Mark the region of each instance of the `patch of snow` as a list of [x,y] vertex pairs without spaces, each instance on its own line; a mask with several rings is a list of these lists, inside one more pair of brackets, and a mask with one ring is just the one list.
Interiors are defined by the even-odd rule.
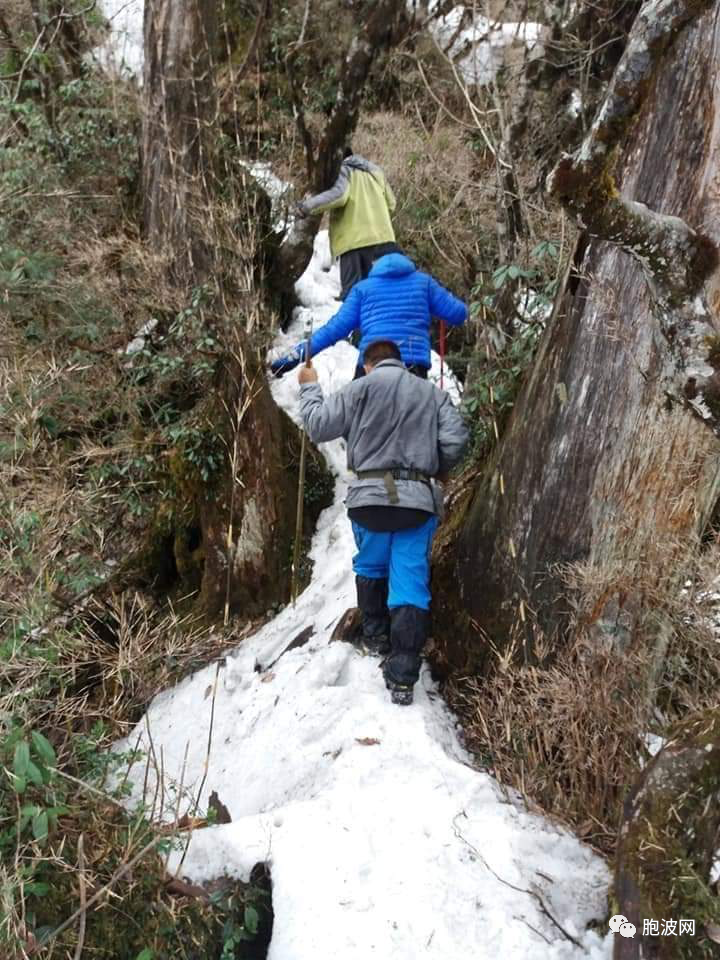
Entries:
[[[429,28],[442,48],[455,63],[462,79],[469,84],[486,85],[491,83],[506,58],[506,48],[516,43],[523,44],[538,54],[541,49],[542,24],[534,22],[501,22],[493,21],[482,15],[474,15],[469,26],[463,26],[467,18],[468,8],[463,5],[458,5],[437,17],[431,18]],[[429,3],[429,13],[438,7],[438,0]]]
[[[376,659],[363,657],[350,644],[328,641],[339,617],[356,602],[351,562],[355,547],[343,503],[348,481],[344,443],[340,440],[320,446],[335,476],[335,503],[321,514],[312,546],[313,577],[294,607],[288,606],[226,658],[155,697],[146,717],[120,747],[135,747],[162,759],[165,783],[156,804],[157,764],[136,763],[128,775],[134,802],[143,802],[167,821],[189,808],[196,796],[203,810],[213,789],[230,811],[233,822],[194,831],[185,856],[175,851],[169,866],[198,883],[223,875],[245,878],[259,860],[271,865],[274,918],[269,960],[308,960],[312,957],[459,960],[463,958],[521,960],[537,955],[547,960],[609,960],[613,938],[587,931],[588,922],[605,914],[609,873],[603,861],[567,831],[525,809],[517,796],[508,796],[491,776],[474,768],[461,743],[456,721],[443,702],[427,668],[423,668],[412,707],[391,704]],[[338,277],[323,233],[317,237],[312,262],[296,287],[303,301],[288,331],[279,335],[274,348],[281,353],[300,339],[308,310],[317,326],[337,308]],[[314,358],[323,390],[335,390],[351,379],[358,353],[344,341]],[[298,422],[298,379],[291,373],[271,384],[274,398]],[[535,895],[582,947],[566,940],[543,912]],[[286,650],[293,639],[310,626],[313,635],[302,647]]]
[[514,298],[515,308],[519,318],[516,322],[517,329],[524,330],[529,326],[543,329],[552,312],[553,304],[546,295],[528,286],[520,286]]
[[[324,324],[340,309],[341,304],[339,300],[340,286],[339,263],[334,264],[330,249],[328,232],[324,230],[317,233],[314,242],[313,255],[306,269],[295,285],[295,291],[300,303],[305,306],[299,309],[313,312],[313,324],[314,328]],[[304,317],[304,314],[298,314],[297,316]]]
[[290,183],[282,180],[275,175],[269,162],[258,161],[252,162],[242,161],[242,164],[270,197],[274,231],[278,233],[284,233],[292,224],[295,218],[289,213],[286,200],[286,196],[291,187]]
[[133,356],[143,350],[145,346],[145,339],[142,337],[134,337],[127,345],[124,352],[128,356]]
[[720,592],[716,589],[720,584],[720,577],[717,577],[708,584],[708,589],[696,590],[692,580],[686,580],[684,586],[680,591],[680,595],[689,601],[689,613],[684,618],[684,623],[704,626],[712,632],[715,640],[720,642]]
[[567,109],[568,114],[573,118],[579,117],[582,111],[582,97],[580,91],[575,88],[571,93],[570,100]]
[[107,38],[95,52],[98,61],[107,69],[120,73],[127,73],[142,80],[144,57],[144,41],[143,28],[144,0],[100,0],[99,8],[109,24],[109,32]]
[[158,325],[158,319],[152,318],[143,325],[136,333],[134,337],[127,345],[124,352],[128,356],[132,356],[140,352],[145,348],[146,340],[154,331]]
[[667,739],[651,732],[646,732],[642,738],[643,743],[648,754],[652,758],[654,758],[666,744]]

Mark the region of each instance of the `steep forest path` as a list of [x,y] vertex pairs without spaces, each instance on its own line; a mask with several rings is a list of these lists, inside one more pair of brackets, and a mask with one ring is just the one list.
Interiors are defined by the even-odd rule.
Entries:
[[[274,928],[268,956],[273,960],[438,958],[444,960],[608,958],[612,949],[608,938],[585,929],[590,920],[604,916],[608,881],[605,864],[571,835],[525,809],[517,797],[507,796],[492,777],[473,768],[458,738],[456,723],[424,669],[412,707],[392,706],[375,659],[363,657],[346,642],[328,642],[340,615],[354,603],[351,530],[342,503],[347,481],[341,440],[320,447],[336,477],[334,504],[322,513],[311,549],[313,580],[300,597],[217,665],[212,665],[158,696],[125,745],[138,745],[155,760],[149,771],[138,761],[129,774],[135,800],[152,806],[158,769],[163,769],[162,816],[167,820],[188,809],[202,784],[199,807],[205,809],[212,790],[228,808],[233,822],[195,831],[183,861],[179,852],[172,855],[169,868],[200,882],[225,874],[247,878],[254,864],[265,861],[271,869]],[[317,237],[313,260],[296,288],[302,305],[289,331],[277,338],[278,351],[301,338],[303,311],[310,309],[317,327],[336,310],[337,276],[330,264],[326,233]],[[343,342],[315,359],[322,387],[328,392],[350,380],[358,354]],[[294,373],[273,384],[274,399],[297,421],[298,386]],[[286,649],[303,632],[312,633],[302,645]],[[549,918],[550,914],[578,943],[571,942]]]

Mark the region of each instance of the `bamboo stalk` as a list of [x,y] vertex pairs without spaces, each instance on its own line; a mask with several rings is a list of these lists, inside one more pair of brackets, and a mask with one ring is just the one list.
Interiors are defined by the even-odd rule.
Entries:
[[[307,435],[304,428],[302,433],[299,469],[295,535],[291,573],[291,599],[294,608],[298,593],[299,568],[302,537],[304,498],[304,489],[307,453]],[[310,347],[310,336],[312,328],[311,319],[305,326],[306,339],[305,344],[305,364],[306,368],[311,368]]]

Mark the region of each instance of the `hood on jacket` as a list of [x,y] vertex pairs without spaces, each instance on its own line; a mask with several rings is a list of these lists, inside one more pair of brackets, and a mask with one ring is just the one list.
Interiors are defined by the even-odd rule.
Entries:
[[362,156],[357,154],[353,154],[343,159],[342,164],[358,170],[366,172],[372,172],[373,165],[366,159]]
[[416,267],[412,260],[400,253],[391,253],[383,256],[378,259],[373,266],[369,275],[373,277],[386,276],[400,276],[409,274],[416,271]]

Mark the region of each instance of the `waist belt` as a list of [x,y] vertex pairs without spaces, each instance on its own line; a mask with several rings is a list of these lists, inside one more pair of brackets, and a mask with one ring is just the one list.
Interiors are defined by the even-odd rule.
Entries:
[[431,485],[431,478],[427,475],[416,470],[399,468],[393,468],[386,470],[379,469],[373,470],[366,470],[356,471],[356,474],[359,479],[382,479],[389,497],[391,504],[397,504],[399,499],[395,480],[406,480],[422,482],[429,486]]

